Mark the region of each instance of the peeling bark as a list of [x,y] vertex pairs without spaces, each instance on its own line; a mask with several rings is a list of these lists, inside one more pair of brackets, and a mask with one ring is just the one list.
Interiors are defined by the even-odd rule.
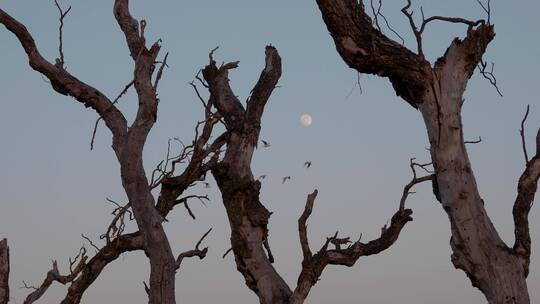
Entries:
[[[385,37],[382,33],[373,27],[361,1],[349,0],[317,0],[325,22],[336,44],[337,49],[344,61],[359,72],[374,74],[389,78],[398,94],[422,113],[431,146],[430,151],[436,177],[433,181],[434,191],[450,221],[452,237],[450,242],[452,250],[452,263],[467,274],[473,285],[483,292],[489,303],[497,304],[508,303],[530,304],[526,281],[530,256],[530,238],[527,218],[540,174],[540,162],[537,156],[527,163],[527,167],[518,184],[518,195],[514,208],[514,216],[516,227],[516,244],[510,249],[501,239],[484,208],[484,202],[480,196],[464,142],[461,115],[463,96],[469,79],[495,35],[493,26],[482,21],[473,22],[458,18],[434,17],[440,20],[454,20],[468,25],[466,39],[454,39],[444,55],[436,61],[433,67],[423,59],[423,53],[415,54]],[[353,38],[355,45],[363,49],[373,45],[377,46],[375,55],[368,58],[362,53],[348,51],[343,39],[345,31]],[[412,57],[413,66],[403,65],[403,58]],[[413,30],[418,33],[413,23]]]

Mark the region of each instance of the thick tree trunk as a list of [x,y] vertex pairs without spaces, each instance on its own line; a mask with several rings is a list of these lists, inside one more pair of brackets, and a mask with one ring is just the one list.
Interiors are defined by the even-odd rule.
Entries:
[[[167,237],[162,225],[163,219],[155,207],[155,201],[150,189],[144,170],[142,159],[142,151],[133,151],[128,148],[122,152],[120,160],[121,168],[122,183],[132,207],[136,222],[142,235],[144,244],[143,248],[150,261],[149,303],[154,304],[175,304],[175,259]],[[140,146],[142,150],[142,145],[132,144],[132,146]]]
[[6,238],[0,241],[0,304],[7,304],[9,301],[9,274],[10,268],[9,262],[10,264],[9,257],[9,249]]
[[270,212],[263,206],[259,200],[260,182],[254,180],[251,171],[251,158],[254,148],[253,143],[248,143],[246,137],[232,133],[224,161],[217,166],[212,172],[217,182],[222,194],[223,203],[227,212],[231,229],[231,243],[238,270],[244,277],[247,286],[257,294],[261,304],[283,304],[288,303],[292,292],[286,283],[273,267],[263,244],[267,242],[268,232],[267,228]]
[[452,236],[451,243],[453,252],[452,261],[455,267],[465,271],[473,284],[483,292],[490,303],[498,304],[505,303],[517,303],[524,304],[529,303],[529,299],[523,266],[520,261],[500,238],[485,210],[483,201],[479,194],[474,176],[464,143],[460,111],[462,102],[460,97],[456,98],[451,96],[452,92],[446,87],[438,89],[437,98],[430,98],[422,103],[419,107],[425,121],[431,145],[431,154],[436,173],[439,199],[450,220]]

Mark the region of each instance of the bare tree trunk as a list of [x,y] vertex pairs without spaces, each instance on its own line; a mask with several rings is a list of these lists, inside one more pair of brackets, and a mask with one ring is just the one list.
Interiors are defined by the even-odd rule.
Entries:
[[[537,137],[537,155],[528,162],[518,185],[518,194],[514,207],[514,213],[516,241],[513,248],[508,247],[501,239],[486,212],[483,201],[479,193],[465,146],[461,117],[461,109],[464,102],[463,97],[467,83],[477,65],[482,62],[482,56],[495,34],[489,19],[490,12],[489,7],[483,7],[488,15],[488,20],[469,21],[465,19],[436,16],[423,19],[421,25],[417,27],[412,17],[410,0],[402,10],[409,20],[418,45],[418,54],[414,53],[387,37],[380,31],[377,19],[373,20],[366,14],[364,4],[355,0],[317,0],[324,20],[340,55],[349,66],[359,72],[373,74],[389,78],[397,94],[422,113],[431,145],[430,152],[436,176],[434,180],[434,193],[450,220],[452,237],[450,242],[453,253],[452,260],[455,267],[464,271],[474,286],[480,289],[491,304],[515,303],[530,304],[526,281],[530,256],[530,237],[527,217],[535,194],[540,173],[540,137]],[[464,40],[455,39],[444,54],[433,66],[426,60],[422,51],[422,34],[426,25],[435,20],[468,25],[467,35]]]
[[211,55],[211,62],[203,71],[203,75],[209,85],[211,94],[209,105],[214,105],[223,117],[229,134],[224,159],[212,171],[222,194],[223,203],[226,209],[231,229],[231,243],[238,270],[245,278],[246,285],[258,295],[261,304],[282,304],[287,303],[292,293],[289,287],[272,265],[273,259],[270,252],[265,252],[264,244],[268,242],[268,232],[267,225],[271,213],[259,202],[260,183],[254,180],[251,170],[251,159],[258,140],[261,118],[265,105],[281,75],[281,59],[275,47],[267,46],[266,51],[266,66],[253,90],[246,110],[232,92],[228,82],[228,70],[237,67],[238,62],[229,63],[217,69]]
[[[142,233],[145,252],[150,261],[150,285],[149,303],[175,303],[175,259],[165,232],[162,226],[163,218],[156,210],[154,199],[151,193],[142,167],[138,169],[129,167],[131,163],[129,159],[125,162],[122,162],[122,181],[132,207],[139,229]],[[140,167],[143,162],[139,160]]]
[[9,274],[10,268],[9,262],[10,264],[9,257],[9,248],[7,243],[7,239],[0,240],[0,304],[7,304],[9,301]]
[[[464,270],[474,286],[480,289],[486,297],[489,303],[497,304],[502,303],[530,303],[527,288],[525,270],[518,258],[500,238],[485,210],[483,201],[479,194],[463,138],[461,119],[461,112],[462,96],[452,96],[452,84],[447,82],[448,75],[436,76],[444,81],[439,82],[441,87],[436,89],[436,98],[427,98],[419,107],[425,121],[431,145],[431,155],[436,173],[439,197],[443,208],[449,217],[452,236],[450,242],[453,251],[452,262],[456,268]],[[437,101],[441,112],[437,115]]]

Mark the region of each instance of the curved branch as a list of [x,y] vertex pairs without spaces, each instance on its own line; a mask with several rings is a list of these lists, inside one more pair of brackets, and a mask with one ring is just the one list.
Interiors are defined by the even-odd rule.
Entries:
[[144,34],[144,29],[145,23],[143,22],[141,23],[142,33],[139,33],[139,23],[136,19],[132,17],[129,11],[129,0],[116,0],[113,9],[115,18],[121,29],[124,34],[130,53],[131,57],[136,60],[140,52],[144,47],[145,43]]
[[[532,207],[537,189],[538,181],[540,177],[540,128],[537,133],[536,142],[537,148],[535,156],[531,160],[526,162],[526,167],[519,180],[517,190],[517,196],[514,203],[513,211],[513,215],[515,227],[515,242],[513,246],[513,252],[520,257],[526,277],[528,275],[530,262],[531,250],[531,240],[528,216]],[[529,111],[529,107],[527,107],[527,111],[521,125],[522,128],[520,132],[522,138],[525,156],[527,158],[525,147],[525,143],[523,126]]]
[[120,148],[127,130],[127,121],[123,115],[112,103],[106,96],[93,87],[81,81],[60,67],[52,64],[42,57],[37,47],[33,38],[24,25],[19,22],[4,11],[0,9],[0,24],[2,24],[17,37],[28,57],[30,66],[35,70],[39,72],[49,79],[54,90],[63,95],[71,96],[88,107],[92,108],[102,117],[106,124],[113,134],[113,146],[115,150]]
[[195,249],[184,252],[180,254],[179,255],[176,260],[176,269],[179,269],[184,258],[197,257],[199,257],[199,259],[203,259],[205,258],[208,251],[208,247],[206,247],[202,249],[199,247],[204,239],[207,237],[212,230],[212,228],[210,228],[200,239],[197,243],[195,247]]
[[[45,279],[42,284],[38,287],[27,287],[35,290],[27,296],[23,304],[29,304],[33,303],[38,300],[55,281],[60,283],[64,285],[71,282],[79,275],[86,265],[87,256],[86,254],[86,250],[83,246],[77,255],[72,261],[70,258],[70,274],[66,275],[61,275],[57,265],[57,261],[53,261],[53,265],[52,269],[48,272]],[[71,267],[77,262],[75,269]]]
[[[359,240],[350,245],[351,242],[349,237],[343,238],[338,238],[338,232],[333,236],[328,238],[319,251],[313,255],[309,246],[307,234],[307,227],[306,222],[311,214],[318,191],[316,190],[307,197],[305,208],[298,221],[298,226],[301,246],[303,254],[302,269],[298,279],[297,285],[290,299],[290,304],[296,304],[303,303],[312,288],[318,281],[323,271],[327,265],[342,265],[352,267],[360,257],[365,256],[374,255],[387,249],[395,243],[399,236],[401,231],[407,222],[412,221],[412,210],[408,209],[404,209],[404,204],[413,186],[421,182],[432,180],[435,175],[430,175],[417,178],[414,166],[422,166],[411,161],[411,168],[413,171],[413,178],[405,187],[400,201],[399,208],[393,216],[389,228],[385,225],[381,230],[381,236],[377,239],[371,241],[367,243],[363,243]],[[335,249],[327,249],[330,244],[334,245]],[[340,248],[345,244],[348,248]]]
[[373,22],[366,12],[362,1],[352,0],[317,0],[323,19],[335,43],[337,50],[348,66],[362,73],[371,74],[388,77],[397,93],[416,109],[417,103],[422,102],[422,98],[425,92],[429,88],[424,81],[431,77],[430,64],[421,56],[412,52],[405,47],[389,38],[373,26]]

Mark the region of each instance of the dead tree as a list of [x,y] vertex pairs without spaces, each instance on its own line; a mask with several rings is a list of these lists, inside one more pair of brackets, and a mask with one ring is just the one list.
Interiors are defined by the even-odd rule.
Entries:
[[[208,142],[214,126],[220,118],[207,114],[206,120],[198,124],[196,137],[192,144],[185,146],[180,155],[168,158],[154,170],[151,180],[147,177],[143,164],[143,149],[149,132],[156,121],[158,101],[157,88],[166,64],[167,54],[161,61],[157,60],[161,48],[159,40],[147,48],[145,33],[146,21],[134,19],[130,14],[128,0],[115,0],[113,9],[114,15],[124,35],[129,51],[134,63],[133,80],[114,102],[94,87],[76,78],[65,69],[62,45],[62,34],[63,20],[69,10],[63,11],[55,1],[60,12],[59,55],[54,64],[45,59],[40,53],[31,35],[24,25],[0,9],[0,23],[17,37],[28,57],[30,66],[49,80],[54,90],[63,95],[70,96],[85,106],[94,109],[112,133],[112,147],[120,165],[122,184],[129,200],[127,205],[117,207],[115,218],[105,233],[106,245],[101,248],[96,248],[97,254],[89,260],[84,249],[77,257],[78,263],[68,276],[61,276],[55,261],[42,285],[26,298],[25,303],[31,303],[42,295],[45,290],[55,281],[65,284],[71,283],[63,303],[79,303],[84,292],[95,280],[107,264],[114,260],[122,253],[135,250],[143,250],[150,260],[149,302],[154,304],[175,303],[174,275],[184,258],[196,256],[203,258],[208,250],[199,248],[200,241],[194,250],[180,254],[176,259],[162,225],[168,213],[178,204],[182,204],[189,210],[188,197],[179,198],[186,189],[195,182],[204,179],[206,173],[219,157],[219,149],[225,142],[221,135],[212,143]],[[135,88],[138,99],[138,111],[134,121],[130,126],[115,104],[132,84]],[[132,212],[140,231],[128,234],[122,234],[124,217],[127,212]],[[0,295],[7,298],[7,272],[5,268],[0,268]],[[150,191],[161,185],[161,190],[157,203]],[[182,174],[175,174],[176,167],[187,162],[185,170]],[[2,241],[2,255],[3,259],[6,246]]]
[[[490,5],[478,1],[488,16],[487,20],[470,21],[465,19],[436,16],[426,18],[422,11],[422,22],[418,27],[412,17],[411,1],[408,0],[402,11],[408,19],[417,41],[417,51],[413,52],[402,45],[390,39],[374,26],[373,20],[369,17],[362,1],[352,0],[316,0],[324,21],[334,41],[338,52],[347,65],[361,73],[372,74],[389,78],[397,95],[421,112],[428,133],[431,157],[436,176],[434,180],[434,192],[450,220],[452,236],[450,242],[453,253],[451,259],[455,267],[464,271],[474,286],[483,292],[490,304],[513,303],[525,304],[530,302],[526,284],[531,252],[528,216],[535,194],[540,173],[540,132],[537,138],[537,154],[530,160],[526,157],[526,167],[518,183],[518,189],[513,211],[515,226],[515,242],[513,246],[506,245],[501,239],[485,210],[484,203],[478,190],[464,141],[461,111],[464,102],[463,95],[469,79],[473,74],[476,67],[480,66],[481,72],[496,86],[481,59],[488,45],[495,36],[494,27],[490,22]],[[464,24],[467,28],[466,37],[462,39],[455,38],[446,51],[433,65],[425,59],[422,49],[422,34],[428,23],[436,21]]]
[[[308,196],[305,209],[298,221],[300,240],[304,258],[296,289],[292,290],[272,265],[274,258],[271,252],[268,237],[268,222],[271,214],[259,199],[261,183],[254,178],[251,168],[252,156],[257,146],[264,109],[281,75],[281,59],[276,48],[267,45],[265,55],[265,66],[244,107],[232,90],[229,84],[229,71],[238,67],[238,62],[225,63],[218,67],[210,52],[210,62],[202,71],[204,81],[200,79],[203,85],[209,90],[210,94],[206,107],[215,107],[222,118],[227,131],[225,156],[211,170],[220,190],[231,228],[231,244],[238,270],[244,277],[246,284],[258,297],[261,304],[303,303],[311,289],[316,283],[327,265],[338,265],[353,266],[360,257],[376,254],[388,248],[395,242],[406,223],[412,220],[410,209],[405,209],[405,201],[411,187],[418,183],[432,179],[431,175],[417,178],[415,173],[412,181],[405,188],[399,208],[393,216],[389,227],[384,226],[378,239],[365,243],[360,241],[352,242],[347,238],[339,238],[337,233],[327,239],[317,253],[313,255],[308,244],[306,222],[312,210],[317,190]],[[414,173],[414,163],[410,163]],[[336,248],[330,249],[331,244]]]

